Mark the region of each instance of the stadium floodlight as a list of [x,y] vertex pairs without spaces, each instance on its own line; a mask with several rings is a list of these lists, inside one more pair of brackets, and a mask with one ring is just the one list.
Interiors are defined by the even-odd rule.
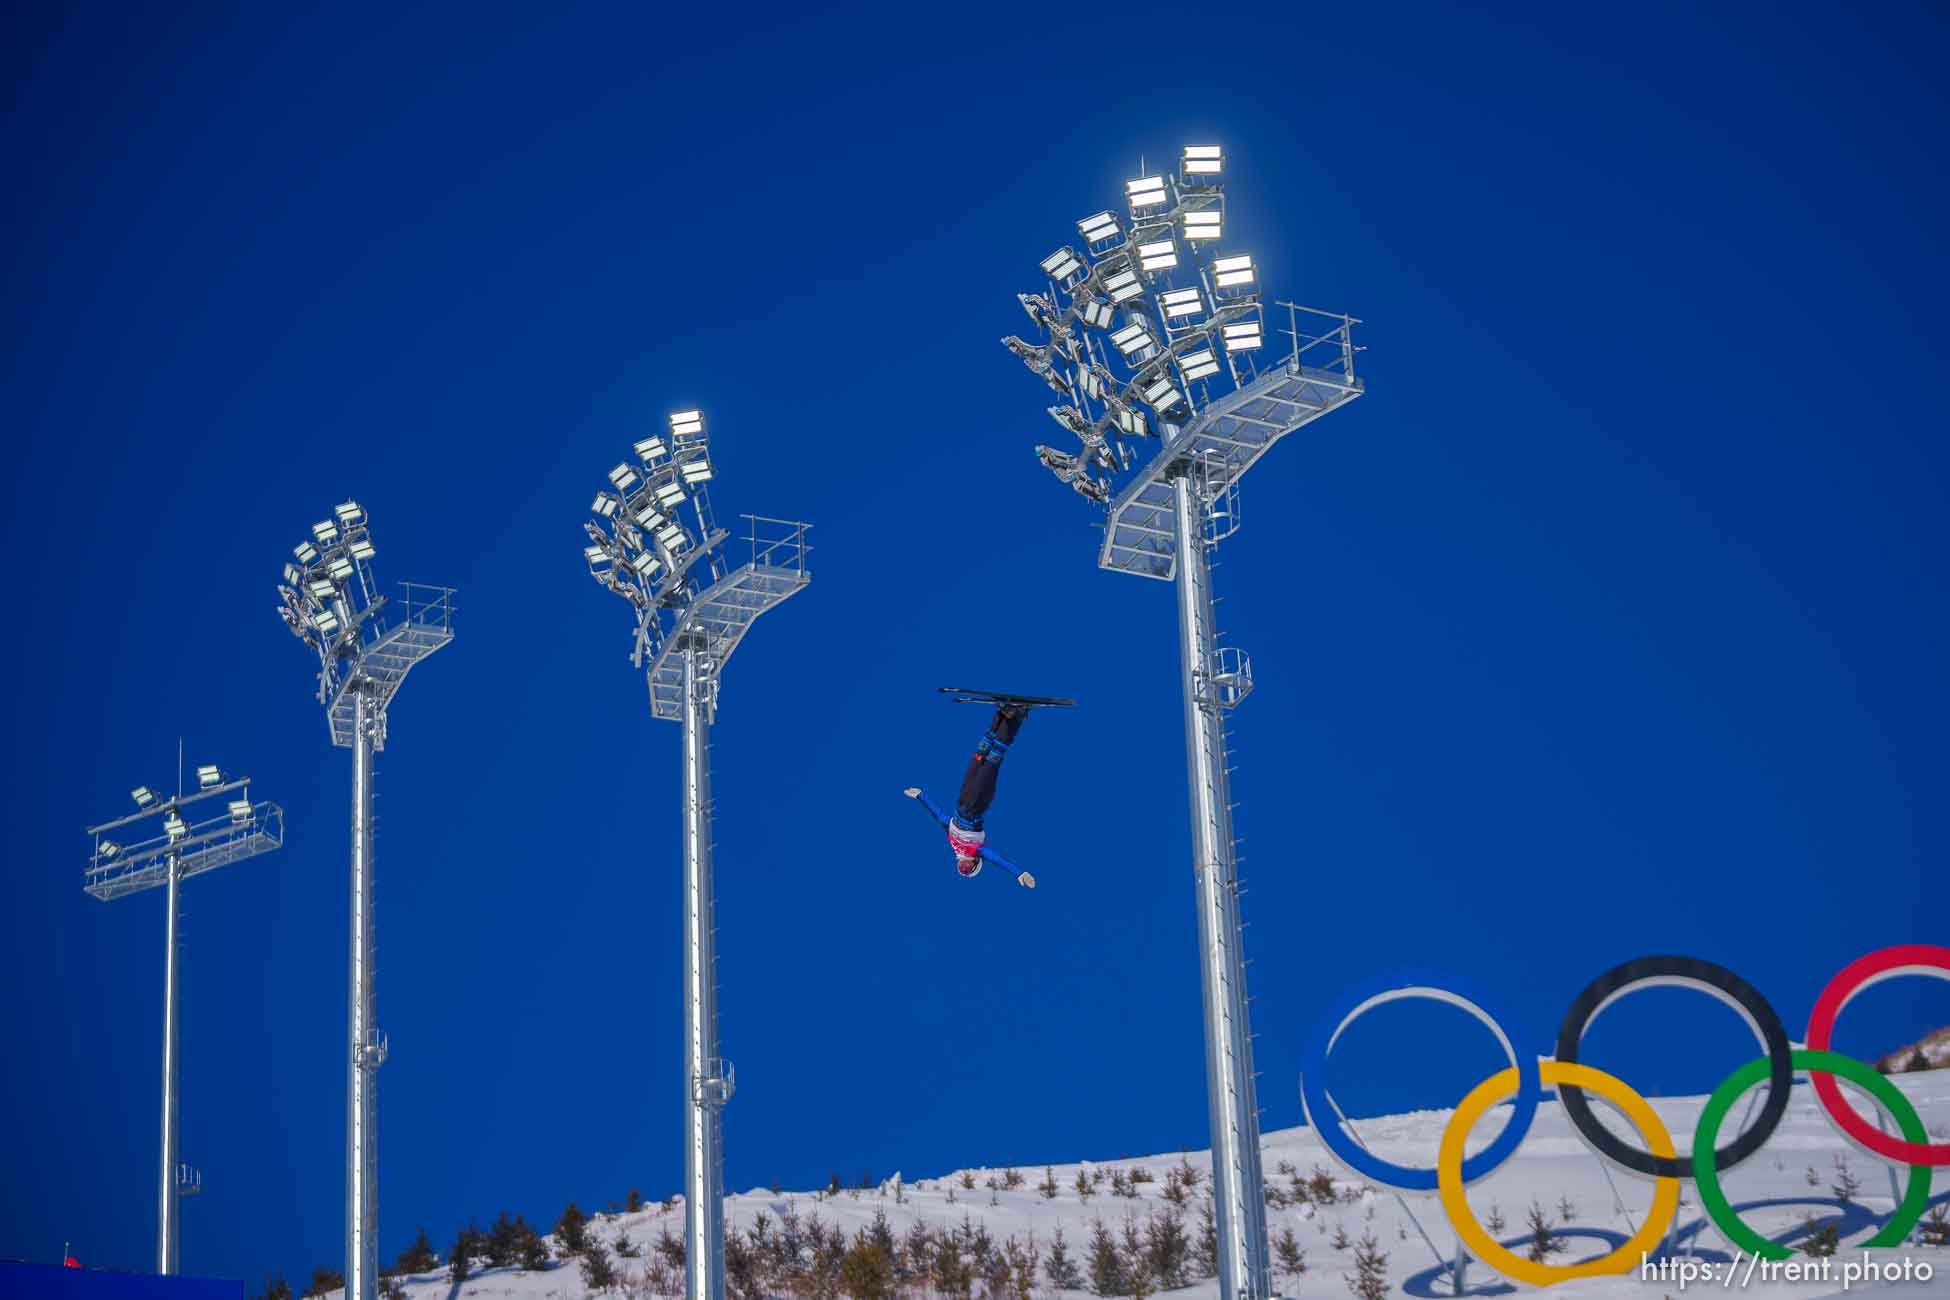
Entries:
[[634,449],[639,458],[648,464],[667,454],[667,446],[661,437],[651,435],[634,443]]
[[1254,321],[1226,325],[1222,332],[1225,349],[1229,353],[1253,350],[1262,347],[1262,327],[1260,321]]
[[[179,970],[182,951],[180,889],[187,878],[279,848],[283,839],[283,813],[276,804],[251,801],[248,778],[225,780],[217,767],[198,767],[196,791],[183,792],[179,749],[177,794],[165,800],[146,785],[134,788],[138,811],[86,829],[93,846],[83,877],[84,891],[98,900],[109,901],[158,887],[166,890],[165,945],[162,985],[163,1019],[156,1266],[158,1274],[173,1275],[179,1272],[180,1198],[200,1189],[200,1174],[179,1160]],[[202,817],[205,799],[229,795],[229,816]],[[109,831],[126,832],[126,845],[109,838]]]
[[1168,322],[1180,320],[1204,311],[1204,301],[1200,290],[1194,287],[1165,292],[1159,296],[1160,305]]
[[[1256,1092],[1240,936],[1239,893],[1223,715],[1242,701],[1251,687],[1250,661],[1234,647],[1220,648],[1215,630],[1210,553],[1239,526],[1234,494],[1244,473],[1276,441],[1361,395],[1351,317],[1283,304],[1294,351],[1264,370],[1227,359],[1263,347],[1256,264],[1247,254],[1216,255],[1198,288],[1161,287],[1154,317],[1141,302],[1129,302],[1108,346],[1091,352],[1116,383],[1082,385],[1076,398],[1091,433],[1116,452],[1103,478],[1078,491],[1107,510],[1098,553],[1100,568],[1175,583],[1187,752],[1214,1201],[1220,1300],[1265,1300],[1272,1295]],[[1158,187],[1170,196],[1169,204],[1142,203],[1137,182],[1126,187],[1137,222],[1138,272],[1152,274],[1144,259],[1166,230],[1204,255],[1224,236],[1224,151],[1219,145],[1189,145],[1176,176]],[[1038,323],[1047,330],[1087,311],[1094,299],[1115,297],[1107,264],[1099,261],[1090,278],[1060,289]],[[1036,459],[1061,482],[1076,488],[1078,455],[1038,446]],[[1158,441],[1141,457],[1124,440],[1149,436]],[[1173,350],[1161,356],[1155,347],[1161,332]]]
[[1183,150],[1181,165],[1181,176],[1205,184],[1215,183],[1223,168],[1223,153],[1221,145],[1187,145]]
[[1071,248],[1066,245],[1044,258],[1040,264],[1046,275],[1060,284],[1066,284],[1083,270],[1083,264]]
[[327,601],[337,594],[338,590],[337,584],[328,578],[321,578],[306,583],[304,588],[310,596],[319,601]]
[[222,782],[222,776],[220,769],[214,765],[200,765],[196,770],[199,787],[205,790]]
[[1105,276],[1103,283],[1104,288],[1112,303],[1122,303],[1143,293],[1143,283],[1136,272],[1128,268],[1124,268]]
[[682,477],[687,484],[693,484],[709,481],[713,476],[711,466],[707,460],[700,459],[684,464],[681,470]]
[[[691,481],[690,491],[666,481],[671,515],[687,504],[697,530],[696,539],[673,517],[653,534],[666,553],[661,559],[647,547],[634,557],[627,573],[611,573],[603,585],[630,601],[635,621],[632,663],[646,671],[651,717],[683,724],[683,966],[686,1085],[684,1112],[686,1164],[684,1258],[687,1300],[725,1300],[722,1110],[734,1091],[734,1073],[718,1051],[715,963],[715,919],[708,756],[709,737],[726,662],[757,618],[808,584],[806,524],[749,516],[751,560],[738,566],[726,556],[728,533],[714,524],[708,498],[709,463],[700,456],[684,458],[676,471]],[[671,418],[679,455],[702,452],[703,417],[693,410]],[[629,522],[611,521],[620,546]]]
[[591,508],[592,512],[606,519],[614,515],[618,508],[618,502],[616,498],[607,493],[598,493],[593,502]]
[[1139,245],[1137,250],[1141,268],[1148,273],[1171,269],[1177,265],[1178,260],[1175,242],[1168,238]]
[[282,573],[286,584],[294,588],[302,585],[303,579],[302,571],[297,566],[287,563],[283,567]]
[[1098,245],[1113,242],[1121,237],[1121,231],[1116,219],[1110,211],[1104,210],[1083,219],[1077,223],[1077,228],[1088,246],[1094,250]]
[[336,523],[332,520],[324,520],[312,525],[312,532],[317,543],[322,546],[329,545],[338,539],[340,531]]
[[337,584],[327,608],[282,611],[289,629],[319,656],[317,699],[324,709],[332,744],[352,752],[350,831],[349,1023],[346,1035],[346,1207],[345,1300],[376,1300],[378,1279],[377,1171],[375,1073],[386,1057],[386,1040],[374,1022],[372,755],[386,746],[388,710],[409,670],[453,639],[453,589],[402,582],[396,599],[379,594],[366,561],[372,554],[369,514],[349,501],[357,518],[340,509],[344,528],[327,537],[314,531],[321,548],[307,563],[307,585],[328,579]]
[[640,478],[627,463],[620,463],[610,471],[608,478],[618,491],[628,493]]
[[1083,304],[1079,313],[1081,318],[1087,325],[1101,329],[1107,329],[1114,320],[1114,310],[1109,303],[1101,299],[1090,299]]
[[1241,255],[1217,259],[1211,265],[1214,288],[1223,290],[1233,289],[1254,283],[1255,269],[1250,255]]
[[295,557],[300,563],[308,566],[316,561],[319,553],[315,547],[308,542],[303,542],[294,548],[293,553]]
[[1222,237],[1222,211],[1217,208],[1187,210],[1183,215],[1183,234],[1188,241],[1216,241]]
[[1185,382],[1191,383],[1218,373],[1220,365],[1212,349],[1208,347],[1177,358],[1177,363]]
[[359,524],[363,519],[363,511],[356,501],[347,501],[335,507],[334,514],[340,524],[349,527]]
[[1127,195],[1130,209],[1135,213],[1165,204],[1169,198],[1163,176],[1150,176],[1127,181]]
[[673,508],[683,501],[685,495],[683,487],[673,479],[658,485],[653,493],[657,501],[667,509]]

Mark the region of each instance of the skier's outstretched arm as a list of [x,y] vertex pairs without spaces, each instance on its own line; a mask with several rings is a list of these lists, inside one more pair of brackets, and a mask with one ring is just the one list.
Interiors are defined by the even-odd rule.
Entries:
[[1014,864],[987,845],[983,845],[979,850],[979,854],[984,860],[1014,876],[1019,884],[1024,887],[1034,889],[1035,879],[1032,874]]
[[920,788],[909,787],[904,792],[907,796],[916,800],[933,818],[941,826],[945,828],[949,821],[949,816]]

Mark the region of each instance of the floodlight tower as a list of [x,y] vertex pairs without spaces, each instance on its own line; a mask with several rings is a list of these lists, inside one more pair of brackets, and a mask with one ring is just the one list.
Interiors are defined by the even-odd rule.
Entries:
[[[200,1172],[179,1162],[178,1009],[180,886],[187,878],[276,849],[283,841],[283,813],[278,804],[252,801],[248,777],[229,778],[214,764],[197,767],[197,790],[184,794],[179,778],[177,795],[166,800],[144,785],[130,791],[137,812],[86,829],[95,842],[84,876],[84,891],[104,902],[159,886],[166,888],[163,1051],[162,1060],[157,1270],[162,1276],[178,1273],[179,1198],[200,1191]],[[229,795],[225,811],[196,821],[202,800]],[[142,825],[160,817],[159,829]],[[131,842],[124,844],[108,837],[111,833]]]
[[1250,254],[1210,255],[1224,237],[1223,149],[1188,145],[1176,175],[1148,174],[1127,182],[1128,220],[1107,209],[1077,222],[1083,253],[1066,244],[1041,261],[1046,291],[1017,297],[1043,337],[1035,344],[1012,336],[1001,341],[1063,399],[1048,414],[1081,444],[1073,451],[1038,445],[1037,456],[1058,479],[1107,511],[1099,567],[1176,583],[1186,732],[1221,1290],[1224,1300],[1264,1300],[1272,1294],[1265,1224],[1258,1118],[1240,938],[1236,849],[1232,830],[1224,714],[1252,689],[1250,661],[1236,648],[1219,645],[1210,580],[1210,553],[1239,526],[1237,483],[1278,439],[1361,395],[1350,316],[1278,302],[1292,350],[1279,360],[1263,360],[1265,315]]
[[321,661],[316,697],[325,708],[333,744],[353,751],[346,1168],[346,1300],[375,1300],[378,1258],[375,1073],[386,1057],[387,1041],[374,1024],[372,755],[385,747],[387,709],[409,669],[453,639],[453,589],[403,582],[397,605],[380,593],[369,566],[374,554],[367,515],[355,501],[337,505],[333,517],[312,526],[312,538],[293,548],[295,562],[284,565],[279,612],[292,633],[312,647]]
[[749,559],[737,568],[724,552],[729,533],[716,525],[705,485],[713,476],[702,414],[694,410],[669,415],[667,432],[647,436],[633,444],[638,463],[620,462],[608,473],[610,488],[596,493],[584,556],[596,582],[628,600],[636,614],[632,663],[646,669],[651,716],[682,723],[684,770],[683,787],[686,1226],[686,1300],[724,1300],[722,1108],[734,1091],[734,1071],[719,1054],[717,1038],[714,899],[709,782],[709,738],[723,667],[756,618],[808,584],[806,524],[746,514]]

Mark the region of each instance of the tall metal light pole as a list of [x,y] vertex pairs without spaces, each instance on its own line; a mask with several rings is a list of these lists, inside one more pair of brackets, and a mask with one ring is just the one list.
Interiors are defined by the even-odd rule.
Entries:
[[378,1255],[375,1073],[386,1057],[388,1043],[374,1021],[372,757],[385,747],[387,709],[409,669],[453,639],[453,589],[402,582],[397,603],[380,593],[368,564],[374,555],[367,516],[355,501],[337,505],[332,518],[313,525],[312,540],[299,544],[279,586],[280,613],[290,630],[319,653],[318,699],[325,708],[333,744],[353,750],[348,1020],[346,1167],[346,1300],[374,1300],[377,1293]]
[[747,515],[749,559],[738,567],[725,553],[730,534],[715,524],[705,484],[714,476],[701,412],[687,411],[668,416],[669,430],[635,442],[636,464],[621,462],[609,472],[610,488],[595,495],[584,558],[595,581],[629,601],[637,617],[631,662],[647,671],[651,714],[682,723],[684,771],[683,786],[686,1224],[686,1300],[724,1300],[722,1109],[736,1085],[731,1064],[718,1055],[716,1002],[714,891],[709,780],[709,736],[723,667],[756,618],[809,583],[805,523]]
[[[86,829],[95,842],[84,876],[84,891],[103,902],[160,886],[166,889],[164,1004],[158,1204],[157,1272],[166,1276],[179,1272],[179,1198],[201,1190],[200,1172],[179,1161],[179,1019],[178,1005],[180,886],[187,878],[276,849],[283,843],[283,812],[276,803],[251,801],[248,777],[229,779],[215,766],[207,765],[197,768],[198,789],[186,794],[181,790],[166,800],[144,785],[131,791],[138,812]],[[224,811],[197,822],[201,800],[230,795]],[[111,833],[135,841],[124,845],[110,838]],[[154,817],[162,820],[153,826],[142,825]]]
[[1265,360],[1265,315],[1250,254],[1209,255],[1224,237],[1223,151],[1217,146],[1187,146],[1176,175],[1148,174],[1127,182],[1127,219],[1105,209],[1077,222],[1083,253],[1066,244],[1044,259],[1045,291],[1017,296],[1042,339],[1005,338],[1002,343],[1065,400],[1048,412],[1079,444],[1074,451],[1038,445],[1037,456],[1058,479],[1107,510],[1098,564],[1107,569],[1176,583],[1185,718],[1221,1292],[1225,1300],[1264,1300],[1272,1295],[1251,1042],[1241,950],[1237,869],[1223,716],[1252,690],[1251,662],[1237,648],[1219,645],[1210,580],[1211,552],[1239,526],[1238,480],[1276,441],[1360,395],[1351,317],[1278,302],[1290,350],[1278,360]]

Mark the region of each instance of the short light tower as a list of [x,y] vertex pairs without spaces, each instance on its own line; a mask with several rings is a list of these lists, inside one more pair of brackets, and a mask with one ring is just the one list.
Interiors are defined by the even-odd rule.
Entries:
[[453,589],[402,582],[397,602],[380,593],[369,566],[375,552],[365,511],[354,501],[338,504],[332,517],[313,525],[311,538],[299,544],[283,570],[279,611],[290,631],[311,646],[320,658],[317,698],[324,707],[333,744],[353,750],[346,1167],[346,1300],[376,1300],[378,1260],[375,1073],[386,1057],[387,1040],[374,1023],[372,758],[385,747],[388,707],[411,668],[453,639]]
[[717,1037],[714,898],[709,781],[709,735],[724,665],[757,618],[808,585],[806,524],[746,514],[746,536],[735,540],[715,523],[706,486],[713,474],[702,413],[693,409],[668,416],[668,428],[634,443],[635,460],[618,463],[608,474],[609,487],[595,495],[584,555],[591,577],[629,602],[636,616],[631,662],[646,671],[651,716],[683,724],[683,862],[686,1182],[685,1229],[687,1300],[725,1300],[721,1109],[734,1090],[734,1071],[719,1054]]
[[[230,778],[213,764],[196,768],[197,789],[167,797],[141,785],[130,792],[137,812],[87,829],[94,845],[84,876],[84,892],[105,902],[160,886],[166,890],[166,904],[157,1263],[158,1274],[173,1275],[179,1271],[179,1198],[201,1190],[200,1172],[179,1161],[179,1051],[180,887],[187,878],[279,848],[283,841],[283,812],[277,804],[252,800],[248,777]],[[224,798],[222,806],[204,802]]]
[[1272,1295],[1251,1042],[1241,951],[1236,848],[1232,828],[1223,712],[1237,706],[1253,686],[1249,659],[1236,648],[1219,645],[1210,580],[1210,553],[1239,526],[1238,483],[1277,440],[1361,395],[1351,317],[1278,301],[1272,320],[1291,345],[1276,357],[1266,345],[1267,316],[1252,255],[1221,247],[1227,236],[1221,146],[1185,147],[1176,175],[1150,172],[1127,182],[1126,213],[1101,210],[1077,222],[1081,251],[1068,243],[1043,259],[1044,289],[1017,297],[1040,335],[1034,343],[1012,336],[1001,341],[1059,396],[1049,415],[1076,442],[1074,447],[1037,446],[1037,457],[1057,478],[1106,512],[1097,563],[1104,569],[1176,583],[1221,1289],[1224,1300],[1264,1300]]

